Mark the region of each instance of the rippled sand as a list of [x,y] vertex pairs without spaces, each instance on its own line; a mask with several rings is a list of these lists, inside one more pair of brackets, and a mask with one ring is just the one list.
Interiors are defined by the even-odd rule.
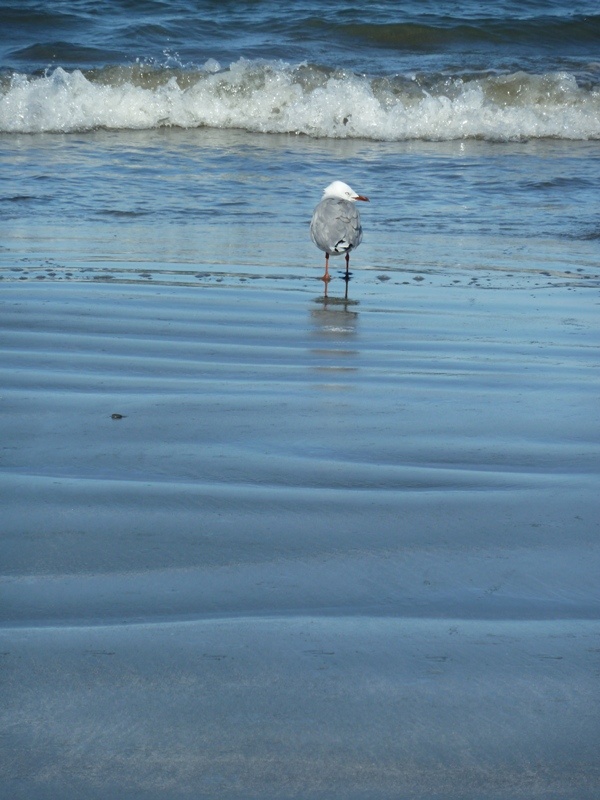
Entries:
[[4,731],[9,732],[5,786],[11,797],[261,797],[367,798],[378,797],[595,798],[598,785],[597,677],[600,642],[598,583],[597,296],[581,287],[452,288],[451,277],[384,281],[367,270],[355,274],[345,303],[342,280],[332,283],[327,302],[314,275],[241,280],[233,271],[218,283],[140,285],[126,281],[18,281],[2,284],[2,510]]

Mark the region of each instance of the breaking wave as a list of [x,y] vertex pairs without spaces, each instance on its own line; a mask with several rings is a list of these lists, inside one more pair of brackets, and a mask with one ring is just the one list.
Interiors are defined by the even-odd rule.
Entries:
[[[306,63],[296,65],[240,59],[224,69],[213,59],[195,71],[138,64],[126,67],[118,66],[87,71],[58,69],[38,75],[9,74],[0,81],[0,133],[82,132],[103,129],[149,129],[163,127],[200,128],[236,128],[254,132],[300,134],[316,137],[349,138],[395,141],[412,139],[441,140],[477,138],[500,141],[550,137],[577,140],[600,139],[600,87],[597,81],[578,81],[570,72],[500,74],[489,72],[456,75],[416,74],[374,78],[345,71],[327,69]],[[589,72],[597,80],[600,64],[589,64]]]

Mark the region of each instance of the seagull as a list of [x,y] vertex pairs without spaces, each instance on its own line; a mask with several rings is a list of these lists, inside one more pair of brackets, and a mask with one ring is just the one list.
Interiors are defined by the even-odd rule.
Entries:
[[356,193],[346,184],[341,181],[335,181],[325,188],[322,199],[315,209],[312,218],[310,228],[311,238],[318,248],[325,252],[325,273],[321,278],[326,283],[331,280],[328,267],[329,263],[329,256],[345,254],[346,268],[345,280],[349,281],[349,255],[351,250],[359,245],[362,239],[362,230],[359,213],[354,205],[355,201],[369,201],[367,197]]

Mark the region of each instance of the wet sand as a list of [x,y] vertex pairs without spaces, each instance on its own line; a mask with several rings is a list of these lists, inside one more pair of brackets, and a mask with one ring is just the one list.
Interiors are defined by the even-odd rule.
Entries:
[[152,274],[141,265],[138,277],[84,275],[6,282],[1,285],[3,563],[1,654],[4,687],[5,789],[11,798],[97,797],[144,798],[596,798],[600,787],[598,695],[599,641],[597,292],[579,285],[576,276],[499,278],[465,281],[463,273],[391,275],[368,269],[356,271],[345,304],[342,281],[333,281],[325,303],[320,282],[307,269],[283,275],[243,268],[180,279]]

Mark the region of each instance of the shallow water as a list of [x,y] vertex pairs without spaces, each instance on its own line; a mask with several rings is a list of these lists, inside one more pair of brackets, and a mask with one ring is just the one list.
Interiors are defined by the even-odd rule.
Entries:
[[0,158],[4,173],[3,208],[6,220],[0,257],[0,277],[7,279],[85,279],[207,283],[265,279],[306,280],[317,273],[321,256],[306,235],[312,210],[328,181],[341,176],[373,200],[362,208],[365,237],[352,262],[377,282],[381,273],[395,282],[430,276],[432,280],[518,288],[542,286],[597,285],[600,226],[594,191],[600,177],[600,151],[596,143],[538,141],[501,145],[484,142],[414,143],[314,140],[303,137],[250,135],[242,131],[191,131],[104,132],[82,136],[7,136],[0,138]]

